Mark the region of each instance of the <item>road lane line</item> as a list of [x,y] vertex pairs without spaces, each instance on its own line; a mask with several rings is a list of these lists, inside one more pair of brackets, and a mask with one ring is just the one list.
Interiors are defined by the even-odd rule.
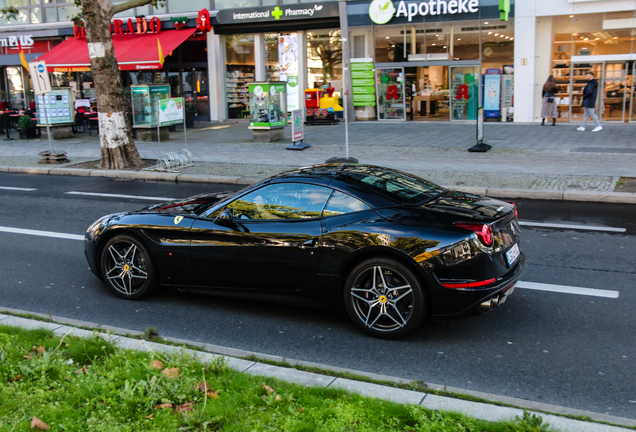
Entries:
[[36,191],[39,189],[35,188],[28,188],[12,187],[0,186],[0,189],[5,190],[24,191]]
[[176,198],[160,197],[141,196],[131,195],[116,194],[96,193],[86,192],[70,191],[65,194],[77,195],[94,196],[103,197],[122,198],[133,199],[150,200],[158,202],[165,201],[170,201]]
[[526,221],[519,221],[519,225],[524,226],[538,227],[557,228],[568,229],[591,230],[595,231],[618,232],[626,232],[626,228],[606,227],[601,226],[579,225],[567,224],[549,223],[545,223]]
[[57,238],[84,241],[84,235],[78,235],[45,231],[5,227],[0,226],[0,232],[4,232],[18,234],[32,235],[37,236]]
[[619,298],[619,291],[605,290],[568,286],[548,284],[519,281],[516,286],[518,288],[552,292],[572,294],[592,296],[608,298]]

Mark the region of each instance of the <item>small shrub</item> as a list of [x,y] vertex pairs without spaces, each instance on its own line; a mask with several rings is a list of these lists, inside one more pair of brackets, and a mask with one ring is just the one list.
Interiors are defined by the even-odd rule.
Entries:
[[19,118],[18,123],[19,128],[24,130],[28,129],[36,127],[35,126],[35,124],[30,116],[26,115],[24,115]]

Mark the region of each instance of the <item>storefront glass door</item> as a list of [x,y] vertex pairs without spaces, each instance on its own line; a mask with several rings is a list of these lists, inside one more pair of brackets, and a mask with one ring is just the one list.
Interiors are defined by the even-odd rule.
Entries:
[[602,80],[599,84],[599,89],[597,99],[601,99],[601,109],[599,117],[602,122],[625,122],[627,78],[627,63],[623,62],[605,62],[603,70]]
[[378,105],[378,120],[393,120],[406,121],[406,113],[404,87],[404,68],[399,67],[395,68],[376,68],[377,78],[377,92],[376,90]]
[[449,69],[450,79],[449,77],[450,87],[450,121],[457,121],[476,120],[477,116],[477,110],[480,104],[480,85],[481,79],[479,70],[479,66],[451,66]]

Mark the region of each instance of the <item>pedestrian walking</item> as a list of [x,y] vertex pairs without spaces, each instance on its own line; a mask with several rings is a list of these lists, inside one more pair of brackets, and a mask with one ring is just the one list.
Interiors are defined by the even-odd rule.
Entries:
[[584,131],[587,125],[588,117],[592,117],[596,124],[596,127],[591,131],[597,132],[603,129],[596,113],[595,112],[595,107],[598,89],[598,84],[594,77],[594,73],[591,71],[586,74],[588,82],[583,91],[583,100],[582,105],[584,109],[583,117],[583,125],[576,129],[579,131]]
[[546,118],[553,118],[552,126],[555,126],[557,115],[558,117],[558,111],[556,103],[555,98],[557,91],[556,83],[553,76],[551,74],[546,81],[543,86],[542,95],[542,106],[541,113],[542,121],[541,126],[545,125]]

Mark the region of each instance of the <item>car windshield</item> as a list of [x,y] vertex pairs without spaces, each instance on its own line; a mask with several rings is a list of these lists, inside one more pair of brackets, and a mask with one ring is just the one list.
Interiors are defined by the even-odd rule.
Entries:
[[432,199],[446,192],[444,188],[426,180],[416,176],[398,171],[388,170],[376,167],[364,166],[348,166],[340,175],[373,187],[373,192],[378,192],[400,203],[407,204],[419,204]]

